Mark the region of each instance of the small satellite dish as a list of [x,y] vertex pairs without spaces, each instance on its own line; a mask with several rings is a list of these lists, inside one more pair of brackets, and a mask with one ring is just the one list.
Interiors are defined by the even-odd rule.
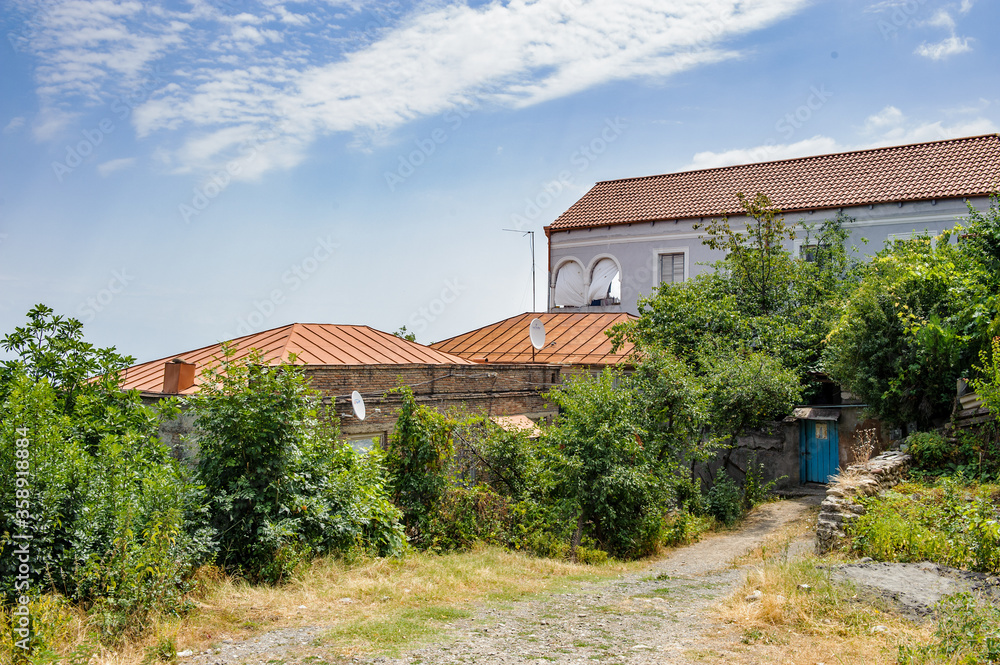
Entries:
[[359,392],[355,390],[352,392],[351,397],[352,405],[355,416],[360,420],[364,420],[366,416],[366,409],[364,401]]
[[545,346],[545,328],[543,323],[539,318],[535,318],[530,322],[529,331],[529,335],[532,345],[535,349],[540,350]]

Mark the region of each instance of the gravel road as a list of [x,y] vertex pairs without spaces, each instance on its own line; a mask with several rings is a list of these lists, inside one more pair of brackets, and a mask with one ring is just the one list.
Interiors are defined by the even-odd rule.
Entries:
[[[712,536],[675,551],[641,571],[608,581],[578,584],[569,592],[543,594],[501,606],[485,605],[475,608],[471,617],[453,622],[433,643],[419,646],[395,658],[383,657],[339,658],[314,642],[325,630],[322,626],[273,631],[248,641],[220,644],[212,651],[181,658],[182,665],[319,665],[323,663],[354,663],[388,665],[448,665],[460,663],[569,663],[594,662],[633,665],[687,663],[703,649],[724,655],[729,647],[739,644],[739,636],[708,619],[706,610],[742,584],[744,569],[732,566],[735,560],[793,521],[803,517],[822,497],[808,497],[762,505],[736,531]],[[809,550],[812,540],[796,543],[794,547]]]

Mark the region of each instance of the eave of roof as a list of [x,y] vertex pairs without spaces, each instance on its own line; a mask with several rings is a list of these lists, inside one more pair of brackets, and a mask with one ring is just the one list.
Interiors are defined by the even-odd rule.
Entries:
[[767,193],[775,207],[785,212],[831,209],[872,204],[986,196],[1000,187],[1000,134],[986,135],[788,159],[597,182],[594,187],[545,229],[547,234],[558,231],[656,221],[690,219],[742,214],[736,194]]

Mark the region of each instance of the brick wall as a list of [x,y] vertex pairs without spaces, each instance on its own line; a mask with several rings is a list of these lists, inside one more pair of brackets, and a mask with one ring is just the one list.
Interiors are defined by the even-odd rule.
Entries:
[[[341,422],[342,433],[346,436],[377,434],[387,435],[393,429],[400,405],[399,395],[384,395],[388,391],[401,384],[410,386],[418,402],[441,411],[463,414],[477,413],[489,416],[522,414],[534,418],[548,417],[555,414],[556,408],[544,400],[540,395],[560,380],[560,367],[556,365],[489,364],[485,365],[375,365],[353,366],[311,366],[304,369],[311,385],[322,393],[328,402],[332,402]],[[359,421],[353,414],[349,396],[354,389],[360,392],[365,400],[367,415],[365,421]]]

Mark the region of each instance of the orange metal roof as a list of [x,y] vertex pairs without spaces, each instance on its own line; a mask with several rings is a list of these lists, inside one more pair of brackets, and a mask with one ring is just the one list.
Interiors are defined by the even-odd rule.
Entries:
[[529,312],[432,344],[432,348],[474,360],[486,359],[491,363],[524,363],[532,361],[532,347],[529,337],[529,323],[534,318],[539,318],[545,324],[546,336],[545,348],[535,352],[535,363],[609,365],[625,362],[633,347],[627,344],[615,354],[611,353],[611,341],[605,333],[612,325],[637,317],[626,313],[533,313]]
[[989,134],[980,136],[684,172],[599,182],[546,229],[554,231],[638,222],[742,214],[736,195],[739,191],[751,197],[760,191],[767,194],[775,206],[784,212],[822,209],[892,202],[986,196],[1000,187],[1000,134]]
[[[296,354],[296,365],[436,364],[473,364],[469,360],[421,345],[369,327],[357,325],[307,324],[296,323],[230,340],[237,358],[246,357],[252,348],[259,350],[267,361],[274,364],[287,360],[290,352]],[[198,349],[133,366],[123,372],[125,389],[137,389],[144,392],[162,392],[165,362],[177,357],[196,366],[196,386],[181,392],[187,395],[196,391],[204,368],[216,365],[222,354],[222,342]]]

